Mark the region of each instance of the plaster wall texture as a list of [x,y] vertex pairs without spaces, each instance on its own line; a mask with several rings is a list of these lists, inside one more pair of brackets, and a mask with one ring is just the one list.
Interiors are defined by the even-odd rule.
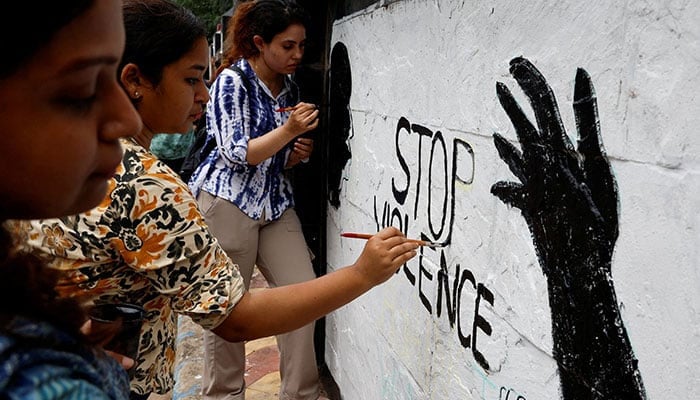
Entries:
[[[406,1],[378,4],[333,22],[332,44],[346,45],[353,79],[349,107],[352,123],[348,145],[352,156],[343,170],[339,208],[328,206],[328,271],[350,264],[360,253],[365,241],[339,237],[342,231],[373,232],[391,223],[411,236],[450,242],[443,249],[425,249],[391,280],[327,317],[326,360],[345,399],[561,399],[557,363],[552,354],[552,322],[546,282],[527,226],[518,209],[506,205],[489,192],[494,182],[516,180],[497,152],[491,135],[496,131],[519,147],[517,136],[495,93],[496,81],[504,82],[532,121],[535,117],[526,98],[508,71],[509,60],[519,55],[528,59],[543,73],[557,98],[563,122],[572,141],[576,142],[576,125],[572,108],[574,80],[578,66],[589,72],[597,94],[602,137],[619,189],[619,234],[612,261],[612,277],[620,310],[649,399],[690,398],[700,385],[700,189],[700,3],[693,1],[487,1]],[[455,316],[452,324],[444,289],[438,302],[441,264],[446,274]],[[392,188],[409,190],[403,203],[392,193]],[[433,144],[438,131],[445,141]],[[452,286],[467,276],[464,287]],[[476,323],[480,316],[491,329]],[[418,135],[421,126],[431,134]]]

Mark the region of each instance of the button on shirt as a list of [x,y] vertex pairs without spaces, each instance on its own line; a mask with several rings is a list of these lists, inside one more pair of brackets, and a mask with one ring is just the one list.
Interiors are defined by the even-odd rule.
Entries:
[[206,114],[208,139],[216,138],[218,145],[192,175],[189,185],[195,196],[202,190],[232,203],[252,219],[264,218],[269,221],[278,219],[285,210],[294,206],[292,186],[284,172],[286,163],[293,147],[293,141],[272,157],[257,165],[250,165],[246,159],[249,140],[263,135],[282,125],[288,118],[289,112],[277,112],[275,109],[297,105],[298,99],[298,89],[289,76],[285,77],[285,84],[279,95],[275,98],[264,84],[257,77],[253,69],[244,58],[234,63],[243,71],[249,83],[245,84],[238,73],[228,68],[217,77],[210,88],[211,99],[207,105]]

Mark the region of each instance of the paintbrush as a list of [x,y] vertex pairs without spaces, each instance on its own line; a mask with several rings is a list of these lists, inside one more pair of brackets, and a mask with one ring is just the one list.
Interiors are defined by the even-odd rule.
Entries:
[[[443,247],[446,245],[441,243],[435,242],[426,241],[417,239],[409,239],[409,241],[417,244],[420,246],[424,246],[434,248],[439,247]],[[344,232],[340,234],[343,237],[360,239],[364,239],[366,240],[375,235],[373,234],[348,232]]]

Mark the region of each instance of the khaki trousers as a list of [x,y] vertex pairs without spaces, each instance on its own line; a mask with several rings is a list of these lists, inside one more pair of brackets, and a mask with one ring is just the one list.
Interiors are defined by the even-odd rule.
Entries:
[[[302,232],[300,222],[294,210],[290,208],[276,221],[253,220],[230,202],[201,191],[197,199],[208,226],[230,258],[239,266],[246,288],[249,288],[253,270],[256,265],[271,287],[283,286],[310,280],[316,278],[311,262],[310,253]],[[280,367],[281,383],[279,399],[284,400],[316,400],[319,395],[319,383],[313,339],[315,323],[311,323],[299,329],[276,337],[280,355]],[[230,343],[209,331],[204,331],[204,351],[203,398],[209,400],[243,400],[245,393],[245,342]]]

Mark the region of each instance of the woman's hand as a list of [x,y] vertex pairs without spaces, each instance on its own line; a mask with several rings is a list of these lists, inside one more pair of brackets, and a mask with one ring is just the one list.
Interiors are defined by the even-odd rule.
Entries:
[[[116,329],[112,328],[106,329],[94,328],[90,319],[88,319],[81,327],[81,333],[87,338],[87,342],[95,346],[101,347],[110,341],[118,331],[118,325]],[[104,350],[106,354],[110,356],[122,365],[122,367],[128,370],[134,366],[135,362],[134,360],[121,354],[106,350]]]
[[411,259],[417,254],[416,250],[418,246],[415,242],[409,241],[401,231],[394,227],[387,227],[382,230],[370,238],[367,242],[361,254],[353,266],[359,272],[374,286],[382,283],[389,279],[402,265]]
[[[319,112],[316,105],[309,103],[305,103],[301,102],[292,108],[290,116],[284,124],[265,134],[249,140],[246,161],[251,165],[258,165],[274,155],[288,145],[291,141],[296,140],[294,152],[289,158],[285,167],[288,168],[294,165],[303,159],[303,154],[294,155],[297,150],[310,153],[309,142],[305,140],[300,142],[298,137],[303,134],[316,128],[319,122],[318,117]],[[298,147],[296,143],[301,143]]]
[[300,102],[294,108],[285,124],[287,128],[296,136],[299,136],[316,128],[319,122],[318,118],[319,112],[318,108],[315,104]]
[[314,142],[313,139],[300,137],[295,140],[293,149],[287,161],[286,168],[290,168],[296,165],[302,161],[309,158],[313,150],[313,146]]

